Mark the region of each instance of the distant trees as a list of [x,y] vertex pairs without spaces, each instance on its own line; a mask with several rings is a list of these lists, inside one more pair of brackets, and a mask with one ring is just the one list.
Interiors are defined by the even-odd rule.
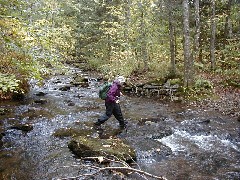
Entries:
[[227,74],[229,78],[234,77],[238,74],[239,62],[239,49],[240,45],[239,36],[239,1],[235,0],[187,0],[120,0],[116,1],[102,0],[30,0],[26,1],[14,0],[0,1],[0,30],[2,65],[6,66],[0,68],[2,74],[24,74],[21,78],[27,80],[33,77],[40,79],[47,70],[49,63],[53,66],[65,59],[86,62],[88,68],[97,70],[110,77],[120,73],[126,76],[133,74],[144,74],[146,78],[153,78],[165,80],[170,77],[179,77],[186,88],[193,86],[199,71],[210,70]]
[[[195,80],[194,71],[201,70],[209,68],[216,70],[221,66],[219,63],[227,60],[219,60],[219,53],[223,59],[229,41],[226,34],[227,29],[231,26],[232,34],[237,34],[233,27],[237,27],[237,19],[233,18],[233,23],[230,23],[230,11],[232,11],[232,17],[236,17],[237,9],[239,9],[239,5],[236,1],[231,3],[228,1],[203,1],[199,0],[185,1],[176,1],[162,0],[156,1],[148,0],[144,1],[136,0],[126,0],[122,1],[97,1],[97,6],[95,3],[95,9],[99,8],[102,15],[95,19],[93,17],[90,23],[99,24],[100,34],[94,34],[95,42],[89,41],[89,48],[78,50],[78,52],[83,52],[88,51],[84,56],[91,65],[101,71],[113,74],[123,73],[128,75],[134,72],[144,72],[147,74],[154,74],[155,77],[162,78],[171,75],[172,77],[178,75],[185,74],[183,83],[187,87],[193,85]],[[224,29],[218,27],[222,24],[217,22],[224,13],[228,14],[228,22]],[[90,32],[93,30],[88,26],[84,26],[81,31]],[[185,11],[186,6],[182,6],[182,2],[189,7],[188,16]],[[223,30],[226,38],[220,37],[221,31]],[[86,20],[85,16],[90,16],[85,14],[81,14],[81,18]],[[90,37],[82,35],[82,42],[87,42],[83,39]],[[90,12],[94,15],[93,5]],[[227,9],[221,8],[227,5]],[[189,16],[187,24],[185,20]],[[91,48],[92,53],[88,53]],[[232,45],[236,47],[237,43]],[[220,41],[221,38],[226,40]],[[234,54],[235,60],[237,58]]]
[[40,80],[44,77],[43,76],[49,73],[48,66],[56,66],[62,59],[67,57],[67,53],[74,47],[71,37],[71,30],[61,16],[62,15],[61,6],[58,1],[42,0],[39,1],[31,0],[26,1],[12,0],[7,1],[0,1],[0,37],[1,41],[0,48],[1,49],[0,54],[1,59],[0,70],[0,99],[9,99],[16,93],[22,94],[27,92],[29,88],[28,81],[33,78]]

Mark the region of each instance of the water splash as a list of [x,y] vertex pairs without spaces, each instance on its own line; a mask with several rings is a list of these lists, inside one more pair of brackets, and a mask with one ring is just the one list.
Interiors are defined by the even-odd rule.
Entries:
[[231,151],[234,150],[240,152],[238,145],[226,139],[222,139],[218,136],[209,134],[210,135],[191,135],[189,132],[180,130],[175,130],[175,132],[170,136],[165,137],[161,139],[158,139],[158,141],[171,148],[172,151],[176,154],[183,152],[187,153],[199,151],[208,151],[227,154]]

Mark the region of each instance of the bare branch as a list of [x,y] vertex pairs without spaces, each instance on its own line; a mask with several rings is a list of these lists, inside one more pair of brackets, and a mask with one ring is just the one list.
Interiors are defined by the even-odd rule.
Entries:
[[99,169],[95,172],[90,174],[84,174],[77,177],[73,177],[63,178],[60,180],[67,180],[74,179],[85,176],[85,177],[88,176],[93,176],[103,171],[111,170],[120,171],[127,171],[139,173],[139,174],[147,176],[153,178],[161,180],[168,180],[165,178],[160,176],[156,176],[141,170],[136,169],[129,167],[106,167],[102,168],[97,168]]
[[[123,173],[124,172],[129,173],[127,174],[135,173],[141,177],[145,179],[147,179],[147,177],[149,177],[161,180],[167,180],[167,179],[161,176],[157,176],[144,171],[140,169],[139,165],[134,161],[138,166],[139,169],[132,168],[131,166],[124,161],[114,156],[109,157],[111,158],[103,157],[85,157],[80,160],[94,160],[98,161],[101,163],[104,162],[111,162],[116,164],[113,166],[105,167],[100,167],[92,165],[80,164],[82,165],[72,165],[73,168],[74,167],[84,167],[90,170],[91,170],[95,171],[93,173],[85,174],[80,174],[79,176],[73,177],[61,178],[58,180],[67,180],[76,179],[81,177],[85,177],[94,176],[104,171],[114,171]],[[71,166],[62,166],[65,167],[71,167]],[[100,158],[101,160],[101,162],[99,160]],[[119,165],[120,166],[117,166],[115,165]]]

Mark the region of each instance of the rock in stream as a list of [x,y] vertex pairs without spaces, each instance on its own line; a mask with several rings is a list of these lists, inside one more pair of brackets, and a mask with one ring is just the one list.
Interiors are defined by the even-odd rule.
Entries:
[[113,156],[117,157],[117,158],[127,162],[131,162],[132,160],[136,160],[136,157],[135,150],[131,147],[123,142],[122,140],[118,139],[110,139],[90,138],[82,136],[81,136],[73,138],[68,145],[68,146],[73,153],[79,157],[92,157],[105,156],[109,157]]

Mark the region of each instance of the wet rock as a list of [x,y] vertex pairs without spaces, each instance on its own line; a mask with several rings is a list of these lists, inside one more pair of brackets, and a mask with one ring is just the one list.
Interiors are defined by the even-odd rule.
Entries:
[[46,104],[47,102],[47,100],[45,99],[38,99],[34,101],[35,103],[40,104]]
[[114,156],[118,158],[127,162],[131,162],[131,161],[136,159],[136,157],[135,150],[131,147],[119,139],[107,139],[91,138],[87,137],[79,136],[70,141],[68,145],[69,148],[76,156],[81,157],[91,157],[106,156],[110,156],[108,157]]
[[89,86],[88,81],[89,81],[88,78],[89,77],[77,76],[73,78],[73,81],[71,81],[71,84],[75,86],[88,87]]
[[76,82],[88,82],[88,77],[86,76],[82,77],[84,76],[75,76],[74,79]]
[[4,141],[0,140],[0,149],[3,145],[3,142]]
[[92,130],[82,129],[78,128],[74,128],[70,127],[72,128],[61,128],[55,131],[53,135],[56,137],[62,138],[67,137],[82,136],[90,136],[92,134]]
[[61,80],[57,80],[52,83],[59,84],[63,82]]
[[58,89],[61,91],[69,91],[71,87],[72,86],[64,86]]
[[75,106],[75,103],[70,100],[66,100],[63,102],[67,103],[68,106]]
[[205,120],[198,122],[200,123],[206,124],[210,123],[210,119]]
[[17,124],[13,126],[12,125],[11,129],[21,130],[27,132],[31,131],[32,129],[33,131],[33,125],[31,124]]
[[35,94],[37,95],[35,96],[44,96],[48,93],[41,92],[39,92]]
[[13,98],[15,100],[21,101],[19,100],[24,100],[25,96],[23,93],[13,93],[12,99]]
[[1,132],[0,135],[0,149],[3,145],[3,143],[2,139],[5,134]]
[[75,81],[70,83],[74,85],[74,86],[87,87],[89,86],[88,82],[77,82]]
[[173,133],[172,129],[169,128],[169,129],[162,130],[161,132],[152,134],[148,137],[151,139],[162,139],[164,137],[172,135]]
[[98,132],[92,128],[92,122],[90,125],[87,123],[75,122],[76,127],[61,128],[56,130],[53,134],[53,136],[60,138],[69,137],[76,137],[81,136],[95,138],[107,139],[115,137],[121,133],[120,129],[110,129],[110,127],[109,126],[108,131],[101,132]]
[[9,109],[1,108],[0,109],[0,115],[5,115],[9,113],[11,111]]
[[75,106],[75,103],[74,102],[70,102],[69,101],[68,106]]
[[73,96],[76,97],[80,99],[80,98],[84,97],[84,95],[78,94]]
[[[20,119],[29,119],[29,120],[38,118],[43,117],[51,118],[52,116],[50,109],[46,109],[39,106],[40,107],[28,107],[27,111],[24,112],[20,115],[19,116]],[[19,122],[20,124],[20,121]]]
[[165,120],[167,118],[165,117],[155,117],[157,118],[153,117],[149,117],[151,118],[142,118],[139,120],[138,121],[138,125],[142,126],[140,125],[146,125],[146,124],[150,125],[156,123],[158,123]]
[[5,132],[1,132],[0,135],[0,139],[2,139],[2,137],[6,135]]
[[0,141],[3,137],[2,133],[1,132],[0,135]]

